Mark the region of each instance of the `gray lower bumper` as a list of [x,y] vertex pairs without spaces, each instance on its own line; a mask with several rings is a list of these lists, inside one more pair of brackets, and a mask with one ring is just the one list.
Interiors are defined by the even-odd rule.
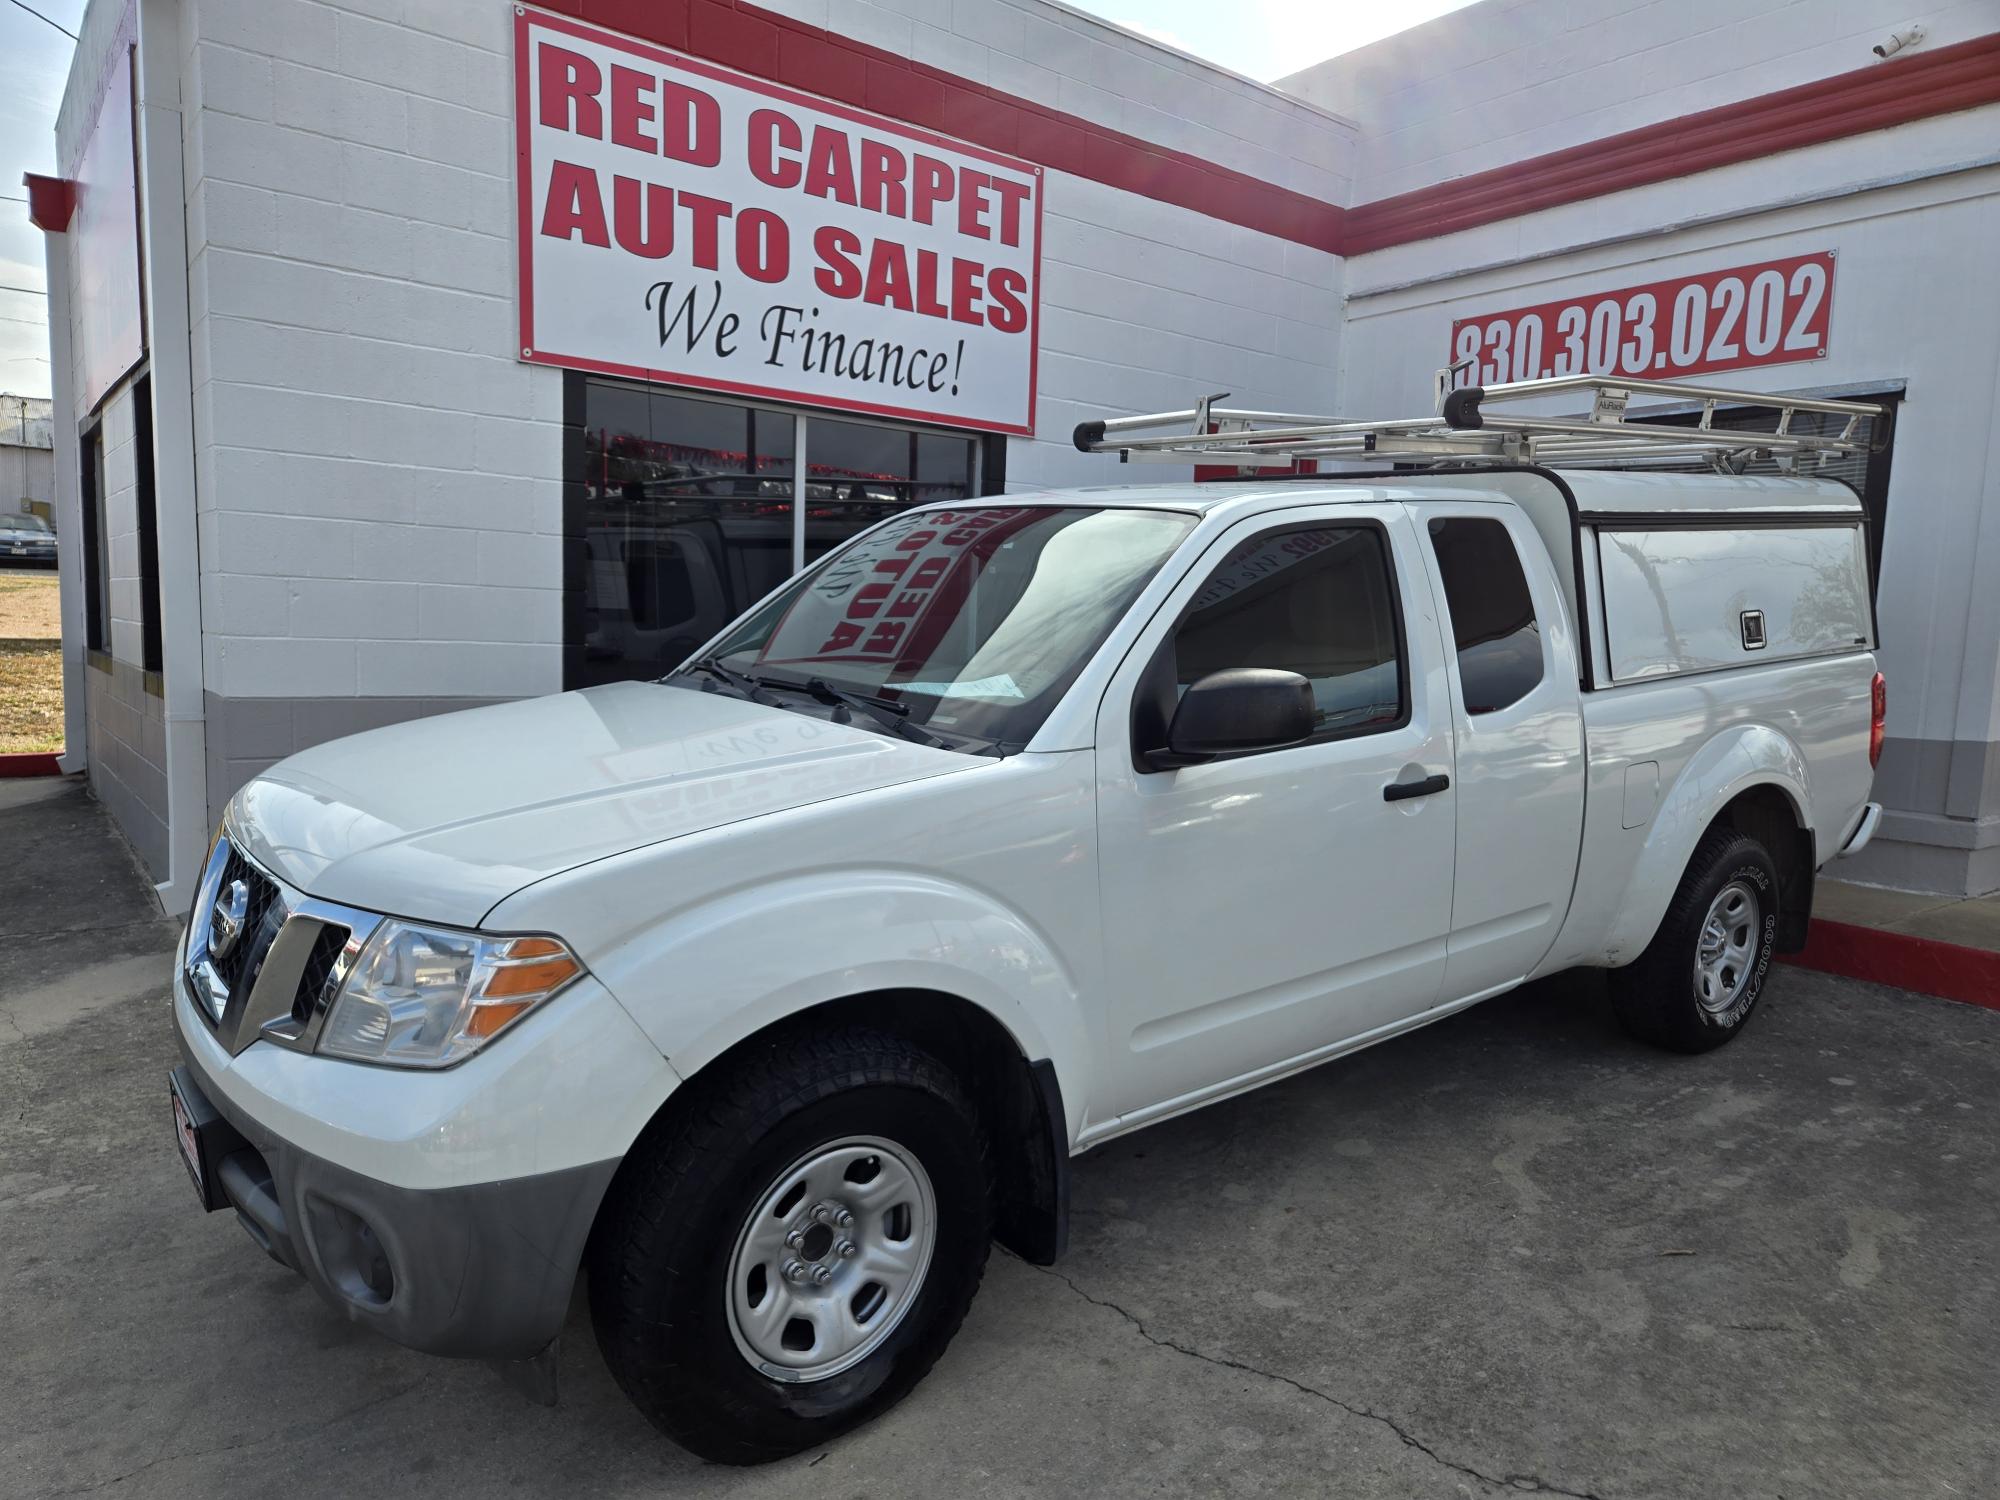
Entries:
[[505,1181],[431,1190],[399,1188],[365,1177],[294,1147],[227,1102],[183,1043],[187,1078],[248,1145],[216,1164],[219,1189],[249,1233],[274,1259],[300,1273],[337,1309],[399,1343],[438,1355],[493,1359],[525,1359],[544,1349],[560,1332],[591,1223],[616,1168],[617,1160]]

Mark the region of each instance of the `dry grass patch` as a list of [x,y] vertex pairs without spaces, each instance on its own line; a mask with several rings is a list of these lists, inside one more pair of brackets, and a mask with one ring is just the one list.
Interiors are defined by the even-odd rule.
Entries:
[[63,748],[64,727],[58,581],[55,572],[0,571],[0,754],[57,752]]
[[0,571],[0,641],[57,640],[60,635],[58,579],[55,571],[46,572]]
[[59,641],[51,639],[0,639],[0,754],[56,752],[63,748],[64,731],[61,651]]

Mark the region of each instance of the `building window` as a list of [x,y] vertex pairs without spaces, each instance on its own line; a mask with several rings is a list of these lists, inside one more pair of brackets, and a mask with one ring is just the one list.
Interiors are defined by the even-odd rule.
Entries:
[[1450,618],[1464,706],[1469,714],[1493,713],[1517,703],[1539,684],[1544,674],[1543,648],[1533,604],[1517,550],[1504,524],[1492,518],[1455,517],[1431,519],[1428,530]]
[[1177,629],[1173,642],[1178,693],[1210,673],[1235,668],[1273,668],[1297,673],[1311,682],[1316,712],[1316,740],[1386,729],[1404,721],[1405,709],[1396,609],[1382,533],[1372,526],[1331,526],[1281,530],[1259,536],[1234,549],[1213,573]]
[[80,484],[86,648],[93,652],[108,652],[111,636],[109,622],[109,589],[103,431],[101,420],[80,433]]
[[805,560],[808,564],[897,509],[964,498],[974,495],[978,444],[973,438],[816,416],[808,419],[808,467]]
[[[566,572],[567,610],[565,684],[570,687],[661,676],[793,572],[895,511],[917,504],[969,498],[981,489],[981,444],[978,438],[699,397],[657,387],[571,374],[571,484],[566,526],[573,564]],[[795,507],[804,459],[804,507]]]
[[136,526],[141,618],[141,666],[147,671],[157,673],[163,668],[153,434],[154,420],[150,375],[139,378],[133,389]]

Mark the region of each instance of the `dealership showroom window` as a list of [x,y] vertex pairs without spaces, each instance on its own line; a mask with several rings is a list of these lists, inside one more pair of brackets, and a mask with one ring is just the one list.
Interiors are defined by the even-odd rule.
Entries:
[[581,536],[584,561],[581,640],[565,665],[566,686],[663,675],[789,575],[898,509],[978,494],[980,439],[966,434],[699,398],[595,376],[582,379],[584,415]]

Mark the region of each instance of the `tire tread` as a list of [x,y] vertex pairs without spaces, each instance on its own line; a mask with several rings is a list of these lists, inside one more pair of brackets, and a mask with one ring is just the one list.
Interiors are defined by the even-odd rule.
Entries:
[[[984,1273],[990,1248],[993,1170],[990,1142],[958,1079],[943,1063],[893,1033],[853,1025],[800,1029],[780,1035],[715,1076],[703,1072],[686,1087],[688,1096],[650,1125],[629,1153],[594,1228],[588,1257],[592,1319],[602,1352],[621,1388],[656,1426],[702,1457],[734,1464],[766,1462],[796,1452],[884,1409],[925,1375],[961,1327]],[[982,1179],[974,1195],[983,1219],[973,1228],[978,1254],[957,1271],[934,1264],[932,1274],[956,1274],[962,1281],[920,1349],[896,1367],[889,1399],[872,1398],[847,1418],[775,1441],[753,1435],[769,1422],[753,1402],[728,1396],[673,1312],[682,1287],[700,1284],[714,1242],[702,1232],[717,1212],[740,1211],[740,1163],[746,1151],[800,1112],[850,1091],[883,1087],[915,1090],[947,1106],[963,1123]]]
[[[1704,918],[1713,894],[1707,888],[1719,870],[1753,857],[1775,872],[1772,857],[1757,840],[1729,826],[1708,829],[1700,841],[1649,945],[1631,965],[1611,972],[1610,988],[1616,1014],[1622,1026],[1634,1037],[1664,1049],[1688,1053],[1704,1052],[1729,1041],[1756,1010],[1755,1001],[1733,1027],[1706,1026],[1697,1015],[1687,968],[1689,938]],[[1763,895],[1775,915],[1779,889],[1774,878]]]

